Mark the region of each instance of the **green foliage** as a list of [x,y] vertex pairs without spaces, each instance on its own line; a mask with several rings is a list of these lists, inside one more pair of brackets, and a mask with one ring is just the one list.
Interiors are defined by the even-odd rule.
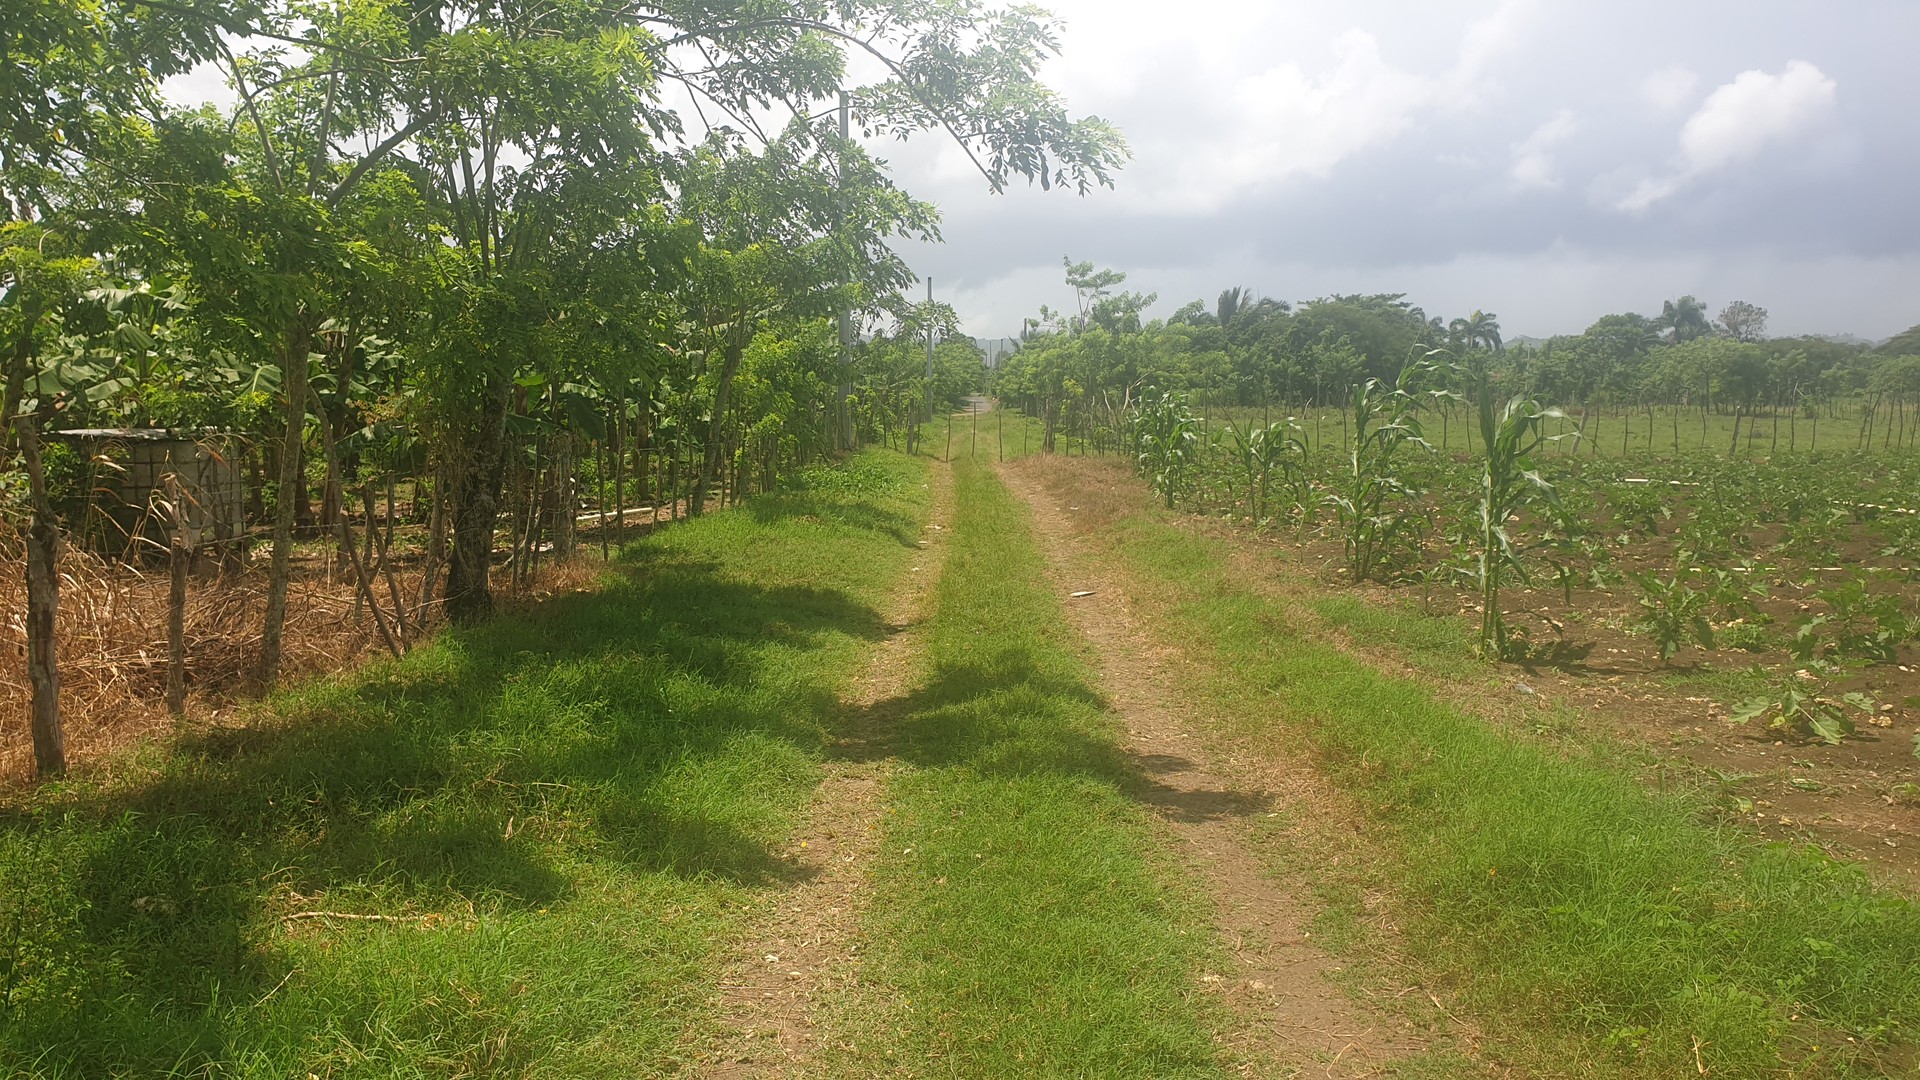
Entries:
[[1858,692],[1850,692],[1834,697],[1827,696],[1827,678],[1838,673],[1828,665],[1816,664],[1777,681],[1771,691],[1746,702],[1731,716],[1731,723],[1742,724],[1763,719],[1769,729],[1798,736],[1816,738],[1830,745],[1837,745],[1854,732],[1853,713],[1872,716],[1878,707],[1872,696]]
[[1313,503],[1312,489],[1306,468],[1308,452],[1301,428],[1291,420],[1258,427],[1250,422],[1229,427],[1230,448],[1239,479],[1246,494],[1249,515],[1257,523],[1268,519],[1276,478],[1286,498],[1288,510],[1306,517],[1311,515]]
[[1662,660],[1669,662],[1679,650],[1687,645],[1714,648],[1715,636],[1710,617],[1711,598],[1707,593],[1693,589],[1685,582],[1690,565],[1682,561],[1668,578],[1663,580],[1651,571],[1634,572],[1630,576],[1641,590],[1636,602],[1641,614],[1634,627],[1652,636]]
[[[882,630],[877,614],[908,571],[928,505],[923,466],[878,451],[854,458],[844,485],[826,479],[647,537],[623,554],[600,589],[569,595],[533,613],[442,636],[403,659],[271,698],[244,724],[192,731],[57,788],[12,794],[0,845],[0,1069],[7,1076],[207,1076],[646,1075],[704,1036],[713,956],[744,931],[740,918],[779,867],[843,715],[836,697]],[[380,920],[282,917],[315,910],[379,916]]]
[[1894,593],[1873,593],[1869,589],[1870,576],[1856,569],[1845,582],[1816,592],[1814,597],[1827,605],[1828,611],[1801,617],[1791,644],[1792,655],[1803,661],[1819,659],[1835,662],[1894,663],[1900,646],[1920,635],[1920,622],[1907,613],[1901,597]]
[[1137,465],[1169,510],[1188,491],[1200,446],[1200,419],[1192,414],[1182,397],[1171,392],[1163,392],[1155,396],[1143,399],[1132,416],[1131,427]]
[[1420,403],[1411,390],[1422,371],[1410,365],[1392,386],[1373,378],[1353,387],[1349,408],[1354,433],[1346,467],[1324,499],[1333,508],[1343,544],[1348,582],[1356,583],[1388,575],[1415,554],[1424,520],[1416,501],[1418,492],[1397,474],[1397,455],[1402,446],[1412,444],[1430,452],[1418,418]]
[[[1516,527],[1524,514],[1542,514],[1555,526],[1566,516],[1556,491],[1535,468],[1533,455],[1559,437],[1547,434],[1546,422],[1562,418],[1563,413],[1517,395],[1496,406],[1492,380],[1483,364],[1455,362],[1451,365],[1478,420],[1482,458],[1472,570],[1482,612],[1477,647],[1482,658],[1511,659],[1517,650],[1501,610],[1501,588],[1509,575],[1524,583],[1530,578],[1524,557],[1532,549],[1556,546],[1556,538],[1550,530],[1546,539],[1530,545],[1516,538]],[[1469,345],[1483,338],[1499,347],[1498,327],[1488,328],[1489,319],[1479,320],[1463,329]]]
[[[1357,886],[1408,898],[1392,916],[1396,978],[1449,981],[1486,1022],[1489,1039],[1543,1055],[1542,1074],[1573,1067],[1585,1074],[1771,1076],[1806,1071],[1810,1045],[1822,1047],[1821,1074],[1868,1077],[1905,1075],[1920,1040],[1920,904],[1811,847],[1771,843],[1700,822],[1693,793],[1656,793],[1610,757],[1544,746],[1440,701],[1416,679],[1396,677],[1317,635],[1286,602],[1263,595],[1236,571],[1224,544],[1143,519],[1128,524],[1115,543],[1151,606],[1192,654],[1198,699],[1240,738],[1304,742],[1329,763],[1333,782],[1375,812],[1365,843],[1384,847],[1381,869]],[[1353,889],[1351,861],[1312,860],[1287,871]],[[1417,614],[1374,608],[1377,617],[1428,623]],[[1358,931],[1381,918],[1371,902]]]

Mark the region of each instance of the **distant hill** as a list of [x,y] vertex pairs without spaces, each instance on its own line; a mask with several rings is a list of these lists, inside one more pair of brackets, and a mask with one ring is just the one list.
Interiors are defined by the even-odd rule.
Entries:
[[1878,345],[1876,351],[1885,355],[1920,355],[1920,324],[1907,329]]

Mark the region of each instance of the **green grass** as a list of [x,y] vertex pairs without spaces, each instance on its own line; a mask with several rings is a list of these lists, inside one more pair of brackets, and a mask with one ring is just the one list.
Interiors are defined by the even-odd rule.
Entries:
[[930,635],[927,679],[905,703],[895,753],[910,766],[895,777],[870,909],[872,999],[840,1065],[847,1073],[992,1077],[1218,1076],[1197,976],[1210,947],[1204,911],[1159,848],[1152,819],[1132,796],[1141,781],[1122,751],[1047,578],[1024,511],[986,468],[963,459],[955,463],[957,514]]
[[1436,674],[1455,677],[1485,673],[1486,669],[1474,659],[1477,645],[1476,627],[1466,619],[1420,612],[1410,601],[1388,600],[1387,606],[1373,601],[1370,597],[1343,592],[1315,598],[1311,604],[1313,611],[1330,626],[1345,632],[1354,643],[1367,647],[1390,646],[1403,651],[1412,664]]
[[[877,609],[913,560],[926,505],[924,464],[871,452],[794,490],[665,530],[625,551],[603,587],[437,640],[406,658],[276,696],[246,726],[192,732],[64,784],[12,799],[0,813],[0,1074],[56,1077],[192,1075],[234,1077],[637,1076],[673,1073],[711,1033],[712,961],[757,890],[784,879],[774,854],[814,785],[827,734],[840,719],[834,691],[886,629]],[[392,921],[281,918],[300,910],[387,915]]]
[[1860,870],[1808,849],[1762,844],[1706,823],[1701,795],[1655,795],[1608,761],[1511,735],[1443,704],[1409,681],[1386,675],[1311,635],[1313,630],[1233,576],[1221,544],[1144,515],[1122,525],[1112,540],[1176,635],[1204,655],[1194,688],[1243,736],[1306,742],[1337,783],[1372,814],[1374,881],[1401,896],[1401,945],[1416,967],[1400,979],[1450,987],[1507,1045],[1547,1054],[1544,1068],[1566,1075],[1696,1075],[1697,1062],[1722,1077],[1911,1075],[1920,1028],[1920,906],[1874,888]]

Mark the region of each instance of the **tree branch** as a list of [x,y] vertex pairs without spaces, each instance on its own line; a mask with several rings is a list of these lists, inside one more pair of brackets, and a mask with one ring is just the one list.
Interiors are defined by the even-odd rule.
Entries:
[[384,140],[358,161],[350,172],[331,192],[326,200],[329,207],[334,207],[373,166],[426,125],[429,116],[418,116]]

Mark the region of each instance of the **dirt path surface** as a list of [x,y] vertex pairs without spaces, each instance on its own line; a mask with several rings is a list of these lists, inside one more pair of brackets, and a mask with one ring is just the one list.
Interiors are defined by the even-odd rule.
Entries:
[[1182,682],[1182,652],[1156,639],[1138,618],[1125,581],[1090,550],[1089,531],[1118,514],[1091,504],[1102,496],[1081,489],[1057,460],[1029,459],[1002,467],[1003,480],[1033,508],[1034,527],[1070,616],[1095,649],[1102,689],[1126,728],[1127,746],[1152,784],[1146,796],[1175,838],[1180,855],[1215,904],[1215,926],[1232,957],[1232,969],[1207,974],[1202,981],[1227,1004],[1241,1025],[1220,1040],[1247,1075],[1358,1077],[1380,1075],[1392,1062],[1428,1048],[1410,1020],[1369,1009],[1331,981],[1343,965],[1311,942],[1311,921],[1316,907],[1303,889],[1267,871],[1254,830],[1266,817],[1319,807],[1322,783],[1305,762],[1245,760],[1214,749],[1170,690]]
[[879,839],[884,790],[891,767],[887,747],[896,704],[906,700],[919,673],[925,623],[931,616],[952,516],[952,486],[949,466],[935,462],[930,469],[931,507],[921,554],[888,615],[891,635],[876,646],[843,702],[844,717],[805,820],[782,855],[790,881],[758,916],[721,971],[721,1021],[728,1034],[706,1060],[698,1075],[726,1080],[804,1075],[823,1035],[817,1004],[850,988],[858,976],[860,907]]

